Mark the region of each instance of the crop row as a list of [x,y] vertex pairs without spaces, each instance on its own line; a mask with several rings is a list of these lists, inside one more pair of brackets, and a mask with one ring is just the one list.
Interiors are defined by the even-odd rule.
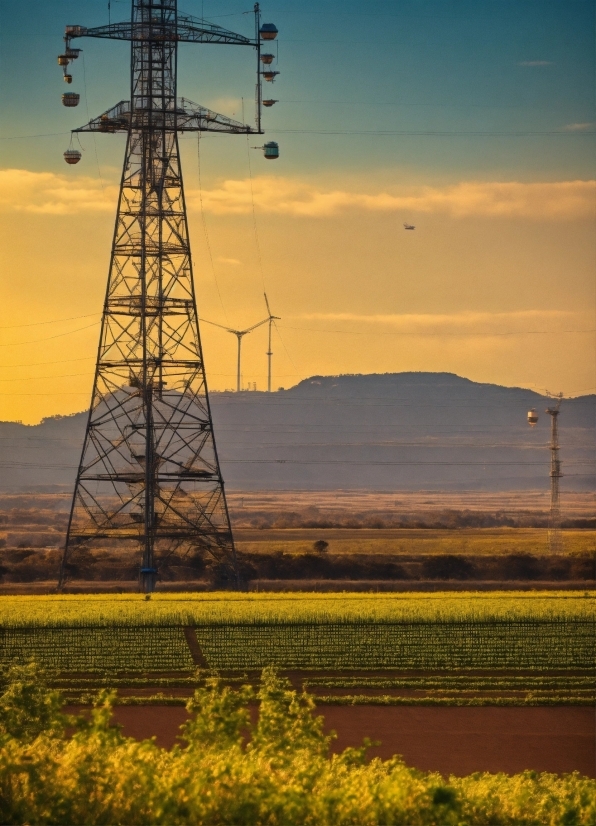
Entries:
[[[522,696],[465,696],[455,694],[451,696],[437,696],[433,695],[421,697],[386,695],[338,695],[318,696],[314,699],[317,706],[329,705],[404,706],[446,706],[450,707],[495,706],[517,707],[522,706],[594,706],[594,697],[569,693],[551,693],[542,695],[529,692]],[[116,698],[115,704],[125,706],[145,706],[149,705],[174,706],[185,706],[189,698],[158,693],[150,696],[121,696]],[[94,694],[66,694],[67,701],[74,705],[87,705],[93,701]]]
[[[450,669],[572,670],[594,668],[596,643],[593,622],[569,620],[556,622],[418,622],[380,623],[370,622],[200,625],[195,627],[198,642],[210,668],[226,670],[260,669],[270,664],[285,669]],[[61,671],[90,672],[107,671],[192,671],[194,664],[182,627],[125,625],[106,627],[0,627],[0,663],[5,665],[34,658],[43,666]]]
[[108,628],[38,628],[24,628],[0,629],[0,663],[5,666],[14,663],[23,663],[32,659],[45,668],[61,671],[88,672],[129,670],[136,671],[167,671],[190,670],[195,668],[182,628],[169,627],[123,626]]
[[450,669],[553,669],[590,668],[594,666],[596,645],[593,624],[588,622],[482,623],[372,623],[317,624],[264,626],[203,626],[195,629],[203,653],[211,667],[234,670],[274,665],[284,668],[307,669],[373,669],[377,668]]
[[500,677],[492,675],[487,677],[479,676],[454,677],[450,675],[429,677],[425,676],[388,679],[384,678],[350,677],[323,678],[311,677],[304,681],[304,685],[308,690],[330,688],[353,689],[408,689],[461,691],[478,690],[551,690],[596,691],[596,680],[595,676],[581,677],[564,675],[556,678],[531,675]]

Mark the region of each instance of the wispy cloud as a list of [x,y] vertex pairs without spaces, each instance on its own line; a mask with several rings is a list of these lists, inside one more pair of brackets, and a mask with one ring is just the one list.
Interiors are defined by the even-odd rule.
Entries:
[[73,177],[46,172],[35,172],[19,169],[0,169],[0,210],[55,215],[64,215],[83,212],[109,212],[114,210],[118,192],[117,187],[108,185],[103,187],[100,180],[89,177]]
[[541,67],[553,65],[553,61],[541,60],[528,60],[524,61],[517,62],[519,66],[532,67]]
[[231,265],[240,265],[241,261],[237,259],[219,256],[215,259],[220,263]]
[[[349,209],[383,212],[400,212],[405,215],[416,213],[443,213],[459,218],[474,216],[541,219],[565,219],[593,215],[596,202],[596,180],[540,183],[504,182],[464,182],[451,186],[410,188],[402,193],[368,193],[340,190],[324,190],[296,179],[261,176],[253,180],[252,191],[250,180],[226,180],[219,187],[203,192],[203,208],[217,214],[242,214],[251,212],[253,199],[259,211],[309,217],[327,217]],[[190,192],[188,200],[192,207],[200,209],[198,192]]]
[[[552,220],[562,220],[594,215],[596,204],[596,180],[541,183],[468,181],[445,187],[410,187],[390,192],[367,192],[339,189],[325,189],[296,178],[261,176],[253,180],[252,187],[249,179],[224,181],[217,187],[203,191],[203,208],[215,214],[228,215],[251,213],[253,204],[262,212],[314,218],[322,218],[353,211],[398,213],[405,218],[418,214],[445,214],[455,218],[476,216]],[[114,212],[119,189],[113,184],[104,184],[96,178],[16,169],[0,170],[0,212],[22,212],[53,215],[66,215],[97,212]],[[189,190],[187,199],[190,209],[201,210],[198,190]],[[220,262],[232,266],[240,263],[237,259],[225,258]]]
[[208,104],[210,109],[218,113],[223,114],[229,117],[240,117],[243,109],[243,103],[241,98],[229,97],[220,97],[212,100]]
[[323,331],[334,325],[357,324],[368,328],[373,327],[412,336],[445,335],[477,335],[483,337],[523,334],[538,332],[592,329],[594,320],[587,314],[569,311],[545,310],[524,310],[526,311],[493,312],[417,313],[393,314],[325,313],[306,313],[296,317],[300,321],[317,322]]
[[563,128],[567,131],[586,131],[593,130],[596,126],[596,124],[592,122],[583,122],[579,123],[574,123],[566,125]]

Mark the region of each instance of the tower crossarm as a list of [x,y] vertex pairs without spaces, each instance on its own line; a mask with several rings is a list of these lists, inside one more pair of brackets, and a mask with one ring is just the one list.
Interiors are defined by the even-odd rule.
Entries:
[[181,42],[220,43],[234,45],[258,46],[258,41],[229,31],[200,19],[185,15],[178,15],[177,28],[177,39]]
[[[212,132],[236,134],[252,134],[258,131],[249,126],[220,114],[184,98],[177,98],[176,107],[164,112],[147,111],[147,127],[155,128],[157,118],[163,117],[163,127],[166,131],[177,132]],[[128,132],[131,128],[131,108],[130,101],[122,101],[73,132],[100,132],[105,133]],[[142,114],[137,110],[135,120],[135,128],[142,128]]]
[[199,19],[186,15],[178,15],[177,20],[165,25],[160,20],[159,25],[152,25],[152,21],[117,23],[91,28],[75,25],[66,26],[65,39],[67,43],[73,39],[85,37],[131,41],[159,40],[173,42],[216,43],[228,45],[258,46],[258,41],[252,39]]

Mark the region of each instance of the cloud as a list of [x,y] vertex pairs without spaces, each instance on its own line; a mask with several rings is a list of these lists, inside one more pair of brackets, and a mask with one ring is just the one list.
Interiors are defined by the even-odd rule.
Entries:
[[568,311],[548,310],[526,310],[506,312],[477,312],[469,311],[439,314],[434,313],[376,314],[341,313],[307,313],[295,317],[301,321],[312,321],[326,324],[325,330],[331,324],[354,323],[382,328],[390,328],[392,334],[398,333],[417,336],[440,335],[452,336],[477,334],[484,337],[523,334],[538,332],[570,330],[585,330],[593,328],[593,320],[589,314]]
[[[571,219],[594,215],[596,204],[596,180],[540,183],[470,181],[442,187],[409,187],[398,190],[373,193],[339,189],[326,190],[297,178],[263,176],[250,180],[226,180],[214,188],[203,191],[203,208],[217,215],[251,214],[253,202],[261,212],[315,218],[329,217],[351,211],[399,213],[401,218],[407,219],[416,214],[444,214],[456,218],[464,218],[473,216],[557,220]],[[103,183],[96,178],[16,169],[0,169],[0,212],[11,211],[52,215],[68,215],[98,212],[114,213],[117,204],[118,186]],[[190,209],[201,210],[199,191],[190,189],[186,194]],[[221,259],[221,263],[232,265],[240,263],[237,259]]]
[[553,65],[553,61],[541,60],[530,60],[526,61],[517,62],[519,66],[532,67],[540,67]]
[[[226,180],[217,188],[203,191],[203,205],[205,209],[219,215],[251,213],[253,201],[261,212],[310,217],[328,217],[349,209],[377,212],[399,212],[407,216],[413,213],[442,213],[458,218],[474,216],[540,219],[567,219],[593,215],[596,202],[596,180],[543,183],[501,182],[464,182],[450,186],[409,188],[398,194],[386,192],[372,194],[341,190],[324,191],[312,185],[296,179],[263,176],[253,180],[252,189],[250,180]],[[189,206],[200,209],[199,192],[191,191],[188,196]]]
[[567,131],[586,131],[594,129],[596,124],[592,122],[587,122],[585,123],[574,123],[566,125],[563,128]]
[[214,99],[209,102],[209,108],[214,111],[229,117],[241,116],[243,103],[241,98],[229,97],[220,97]]
[[216,260],[221,263],[231,265],[240,265],[241,261],[237,259],[218,256]]
[[64,215],[85,212],[113,212],[118,194],[117,187],[108,185],[102,188],[102,181],[88,177],[74,177],[47,172],[33,172],[21,169],[0,169],[0,211],[11,211],[55,215]]

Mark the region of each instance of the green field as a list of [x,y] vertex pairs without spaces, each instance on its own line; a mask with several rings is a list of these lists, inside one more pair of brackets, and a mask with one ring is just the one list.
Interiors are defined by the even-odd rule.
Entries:
[[34,658],[42,665],[62,672],[143,672],[190,671],[196,666],[184,632],[192,628],[207,668],[227,671],[256,670],[271,665],[287,670],[368,670],[383,669],[455,671],[459,670],[580,671],[594,669],[596,645],[595,602],[593,593],[561,592],[493,593],[371,594],[158,594],[147,600],[142,595],[3,597],[0,603],[0,661],[4,666]]

